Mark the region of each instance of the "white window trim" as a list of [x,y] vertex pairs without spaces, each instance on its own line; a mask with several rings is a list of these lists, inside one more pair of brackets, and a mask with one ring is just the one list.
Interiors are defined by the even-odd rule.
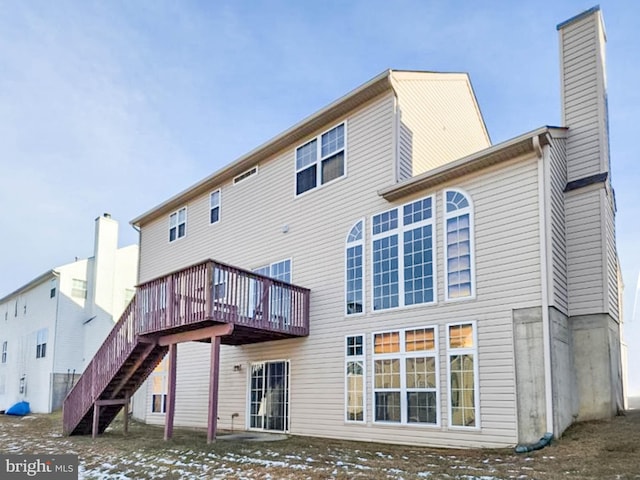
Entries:
[[6,341],[2,341],[1,345],[0,362],[0,363],[5,364],[7,363],[8,355],[8,340],[4,340]]
[[[167,240],[170,244],[178,241],[184,238],[186,238],[187,234],[187,230],[188,212],[187,206],[186,205],[182,207],[169,214],[168,219],[168,228],[167,233],[169,233]],[[184,210],[185,214],[184,222],[185,228],[185,232],[183,236],[178,236],[180,223],[176,223],[176,237],[174,240],[170,240],[171,220],[171,216],[175,214],[176,216],[176,222],[178,222],[179,216],[179,212]]]
[[[294,162],[294,177],[293,188],[294,198],[298,198],[315,191],[323,187],[344,179],[348,177],[348,144],[347,140],[348,136],[348,121],[345,119],[329,128],[317,135],[308,139],[294,148],[293,158]],[[343,175],[325,183],[321,183],[321,169],[320,167],[323,159],[321,155],[321,139],[323,135],[340,126],[340,125],[344,125],[344,145],[343,149],[344,155],[344,171]],[[319,166],[316,170],[316,186],[299,194],[297,192],[297,175],[300,170],[297,167],[297,150],[300,148],[313,141],[316,140],[317,144],[317,158],[315,164]],[[301,170],[308,168],[309,166],[308,166]]]
[[[476,431],[481,430],[481,425],[479,387],[479,372],[478,349],[478,343],[477,322],[473,320],[449,323],[446,324],[446,357],[447,379],[447,397],[448,419],[448,429],[453,430]],[[450,359],[452,355],[464,355],[471,354],[474,356],[474,402],[476,425],[472,427],[466,426],[452,425],[452,411],[451,398],[452,400],[451,384]],[[468,325],[472,325],[473,333],[473,348],[450,348],[449,329],[453,326]]]
[[[169,366],[170,360],[168,354],[159,362],[158,367],[164,362],[164,369],[160,372],[152,371],[148,378],[150,390],[148,399],[149,403],[148,408],[148,414],[152,416],[163,416],[167,413],[164,409],[165,404],[166,406],[165,399],[168,394],[168,388]],[[157,377],[163,377],[163,392],[159,393],[153,393],[153,378]],[[153,399],[154,395],[160,395],[164,396],[161,406],[161,411],[153,411]]]
[[[475,267],[476,263],[475,244],[475,211],[473,202],[471,197],[466,191],[459,188],[449,188],[444,190],[442,194],[443,204],[442,208],[443,214],[443,221],[442,225],[443,237],[443,248],[444,252],[443,256],[444,270],[443,286],[444,290],[444,298],[445,302],[456,302],[467,301],[476,299],[476,278]],[[471,286],[471,295],[466,297],[449,298],[448,291],[448,279],[447,220],[464,214],[469,213],[470,243],[470,264]],[[446,212],[446,194],[451,191],[459,193],[465,197],[470,206],[450,213]]]
[[[221,216],[222,210],[221,206],[222,202],[222,198],[221,189],[213,190],[209,195],[209,225],[214,225],[220,223],[222,218]],[[214,222],[211,221],[211,211],[215,208],[212,204],[212,197],[214,193],[218,193],[218,203],[216,207],[218,208],[218,219]],[[186,235],[186,212],[185,214],[185,237]]]
[[[367,355],[366,344],[367,336],[364,334],[354,334],[350,335],[346,335],[344,342],[344,358],[345,358],[343,374],[344,374],[344,421],[348,424],[366,424],[367,420],[367,394],[366,390],[367,384],[367,374],[366,361]],[[352,420],[348,419],[347,410],[348,412],[348,389],[347,368],[347,364],[351,362],[361,362],[363,371],[363,420]],[[348,345],[346,340],[350,337],[362,337],[362,355],[347,356],[347,351]]]
[[[437,248],[436,209],[436,198],[435,193],[427,196],[418,198],[393,208],[375,213],[371,217],[370,261],[371,263],[370,274],[371,290],[370,294],[371,308],[371,313],[376,314],[394,311],[402,309],[407,309],[418,308],[426,306],[436,305],[438,301]],[[388,230],[382,233],[373,235],[373,216],[394,210],[398,210],[398,226],[395,230],[398,236],[398,248],[399,270],[398,274],[399,282],[399,306],[390,308],[375,310],[374,305],[375,300],[374,295],[375,291],[374,284],[374,253],[373,242],[377,239],[392,235],[394,230]],[[433,300],[430,302],[426,302],[409,305],[404,305],[404,247],[403,232],[430,224],[432,227],[432,247],[433,279]],[[430,220],[413,223],[404,228],[402,210],[407,205],[427,198],[431,198],[432,210],[432,215]]]
[[[345,238],[344,265],[344,313],[345,317],[351,317],[364,315],[366,312],[366,246],[366,219],[363,217],[354,223],[349,230]],[[347,251],[349,248],[358,245],[362,245],[362,251],[362,312],[352,313],[348,313],[347,308],[347,286],[348,282],[347,273]],[[362,239],[349,243],[348,240],[351,230],[360,222],[362,222]]]
[[[291,359],[273,359],[249,361],[246,376],[246,392],[245,429],[249,431],[274,432],[283,433],[289,433],[291,429],[291,402],[292,380]],[[288,413],[287,424],[288,428],[284,431],[276,430],[270,430],[254,427],[250,427],[251,421],[251,374],[253,365],[271,363],[278,363],[283,362],[287,364],[287,378],[288,384],[287,395]]]
[[[371,389],[372,423],[376,425],[385,426],[399,426],[425,428],[432,429],[441,427],[441,408],[440,367],[439,334],[437,325],[426,325],[422,326],[384,330],[373,332],[371,335]],[[428,423],[408,422],[407,416],[408,410],[406,395],[407,391],[406,382],[406,358],[435,357],[435,365],[436,423],[432,424]],[[375,419],[376,404],[375,403],[375,360],[380,359],[396,359],[400,358],[400,392],[401,422],[380,421]],[[407,353],[405,349],[406,345],[405,337],[406,331],[416,330],[419,329],[434,329],[434,351],[420,351]],[[400,351],[393,353],[375,354],[375,335],[394,332],[400,332]]]

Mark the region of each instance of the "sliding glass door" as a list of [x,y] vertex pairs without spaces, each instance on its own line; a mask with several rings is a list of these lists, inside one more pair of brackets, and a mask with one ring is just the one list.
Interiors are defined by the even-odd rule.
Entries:
[[277,361],[275,362],[265,362],[252,364],[251,368],[250,391],[250,428],[279,431],[287,431],[289,427],[289,361]]

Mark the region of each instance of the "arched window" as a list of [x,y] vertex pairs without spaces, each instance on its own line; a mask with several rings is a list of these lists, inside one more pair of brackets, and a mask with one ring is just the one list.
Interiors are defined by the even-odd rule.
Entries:
[[445,236],[444,240],[446,261],[445,266],[445,279],[446,283],[445,294],[445,300],[451,300],[475,297],[475,265],[473,238],[473,208],[469,196],[462,191],[453,189],[444,191],[445,215]]
[[363,276],[364,267],[363,262],[364,234],[364,221],[360,219],[351,229],[347,237],[346,244],[346,265],[345,312],[348,315],[361,313],[364,311],[363,304],[364,295]]

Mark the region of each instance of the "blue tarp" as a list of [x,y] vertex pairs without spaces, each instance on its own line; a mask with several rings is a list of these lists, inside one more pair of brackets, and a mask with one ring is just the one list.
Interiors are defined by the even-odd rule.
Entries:
[[28,402],[23,401],[15,404],[8,409],[5,413],[7,415],[11,415],[22,416],[26,415],[30,413],[30,406]]

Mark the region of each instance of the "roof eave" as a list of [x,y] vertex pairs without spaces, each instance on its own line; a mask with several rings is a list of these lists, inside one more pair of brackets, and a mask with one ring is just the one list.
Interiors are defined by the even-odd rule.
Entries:
[[266,159],[294,143],[302,140],[322,127],[326,124],[339,119],[355,108],[380,95],[392,89],[390,78],[391,70],[386,70],[377,76],[318,111],[226,166],[155,207],[130,221],[131,225],[138,227],[163,214],[168,213],[183,205],[190,199],[197,196],[245,171],[261,161]]
[[527,133],[446,164],[395,185],[379,190],[378,194],[386,200],[391,202],[423,190],[436,186],[440,184],[483,169],[491,166],[535,151],[533,138],[538,136],[542,145],[549,143],[548,134],[552,136],[562,136],[566,128],[545,126]]
[[19,295],[31,289],[40,284],[44,281],[54,277],[58,276],[58,272],[52,269],[45,272],[19,288],[1,298],[0,299],[0,304],[15,296]]

